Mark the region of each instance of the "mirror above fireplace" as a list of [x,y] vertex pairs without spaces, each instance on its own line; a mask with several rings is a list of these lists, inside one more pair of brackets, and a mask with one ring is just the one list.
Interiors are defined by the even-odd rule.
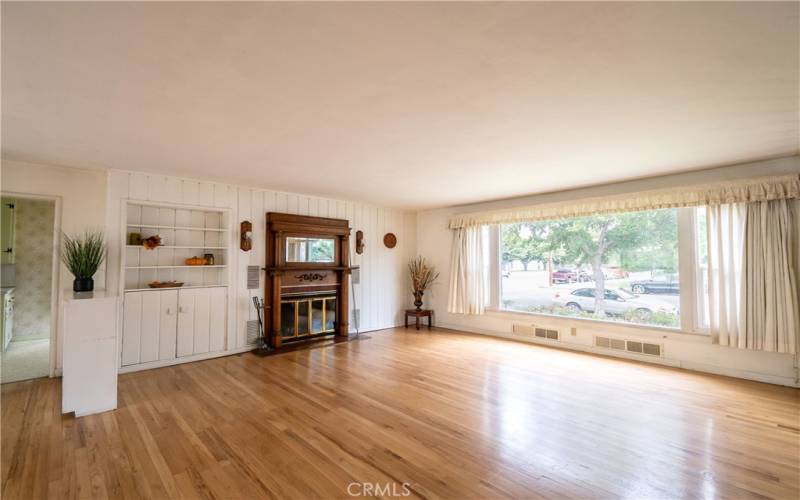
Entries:
[[291,237],[286,237],[286,262],[303,263],[333,263],[335,259],[335,239],[331,238]]

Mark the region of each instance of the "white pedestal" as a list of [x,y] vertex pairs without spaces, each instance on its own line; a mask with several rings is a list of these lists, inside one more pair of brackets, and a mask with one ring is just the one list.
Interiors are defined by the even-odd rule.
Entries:
[[118,298],[103,291],[76,294],[65,292],[63,317],[64,325],[62,399],[62,413],[74,412],[77,417],[115,409],[117,405],[117,340],[116,335],[118,307]]

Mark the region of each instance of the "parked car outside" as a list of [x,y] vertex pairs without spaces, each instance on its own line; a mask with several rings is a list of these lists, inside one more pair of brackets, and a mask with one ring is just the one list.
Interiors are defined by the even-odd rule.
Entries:
[[602,268],[605,279],[625,279],[629,277],[629,272],[617,266],[606,266]]
[[586,282],[591,281],[591,276],[583,270],[568,268],[559,268],[552,273],[552,284],[561,283],[567,283]]
[[680,290],[679,281],[677,275],[661,275],[648,280],[638,280],[630,282],[631,291],[635,294],[679,294]]
[[[623,315],[628,312],[635,312],[645,319],[654,312],[663,312],[673,314],[679,313],[677,307],[665,301],[657,299],[641,300],[641,298],[623,289],[605,289],[604,306],[606,315]],[[554,303],[576,312],[595,312],[595,288],[578,288],[568,293],[557,293],[553,299]]]

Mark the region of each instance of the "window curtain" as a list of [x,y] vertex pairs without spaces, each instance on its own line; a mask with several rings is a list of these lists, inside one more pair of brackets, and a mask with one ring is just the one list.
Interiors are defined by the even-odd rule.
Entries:
[[797,278],[800,255],[799,229],[800,203],[796,200],[772,200],[740,204],[729,204],[707,207],[708,225],[710,321],[712,331],[718,338],[720,344],[745,349],[797,354],[800,341],[800,293]]
[[746,205],[741,204],[727,204],[707,207],[708,258],[709,318],[710,329],[721,345],[738,345],[739,338],[744,338],[743,318],[741,313],[742,297],[742,272],[746,211]]
[[449,291],[448,312],[462,314],[483,314],[486,294],[483,273],[484,232],[481,226],[472,226],[458,229],[453,231],[453,239]]
[[454,230],[463,227],[577,217],[602,214],[668,208],[688,207],[757,202],[784,199],[800,199],[800,174],[760,177],[705,184],[650,190],[611,196],[597,197],[554,203],[549,203],[454,215],[449,222],[449,227]]

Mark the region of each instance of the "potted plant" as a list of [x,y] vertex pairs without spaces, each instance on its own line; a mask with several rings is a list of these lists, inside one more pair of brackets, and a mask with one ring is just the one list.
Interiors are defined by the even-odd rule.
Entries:
[[66,267],[74,275],[73,292],[85,292],[92,291],[94,287],[93,277],[105,258],[106,250],[103,233],[98,231],[86,231],[83,235],[72,238],[66,232],[63,236],[64,244],[62,259]]
[[412,287],[412,292],[415,300],[414,301],[417,311],[421,310],[423,304],[422,299],[425,290],[431,286],[435,282],[439,275],[433,266],[427,265],[423,257],[420,256],[410,261],[408,266],[410,274]]

